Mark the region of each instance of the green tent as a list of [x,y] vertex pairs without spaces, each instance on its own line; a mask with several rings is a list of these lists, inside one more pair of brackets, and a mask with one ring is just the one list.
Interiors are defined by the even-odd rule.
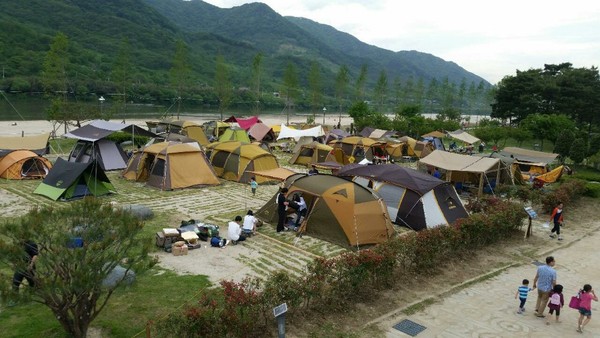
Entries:
[[83,163],[69,162],[59,157],[53,167],[41,184],[35,189],[34,193],[45,196],[53,200],[70,200],[83,197],[90,195],[96,196],[100,196],[115,192],[115,190],[105,173],[95,161],[87,163]]
[[225,131],[219,138],[219,142],[232,141],[238,141],[243,142],[250,143],[250,139],[246,130],[234,127],[229,128],[225,130]]

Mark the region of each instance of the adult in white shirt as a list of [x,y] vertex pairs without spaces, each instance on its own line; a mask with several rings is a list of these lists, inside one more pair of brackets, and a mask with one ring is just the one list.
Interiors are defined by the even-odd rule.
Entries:
[[253,216],[253,212],[252,210],[248,210],[247,215],[244,216],[243,222],[242,233],[246,235],[251,235],[255,233],[256,229],[256,224],[257,220],[255,216]]
[[246,238],[242,233],[241,225],[242,221],[242,217],[238,215],[239,216],[236,216],[234,221],[230,221],[228,224],[228,239],[234,244],[235,244],[240,241],[244,241]]
[[298,207],[296,211],[297,216],[296,218],[295,225],[296,229],[298,227],[300,223],[301,217],[305,216],[307,211],[307,206],[305,201],[301,195],[297,193],[294,197],[294,201],[297,205]]

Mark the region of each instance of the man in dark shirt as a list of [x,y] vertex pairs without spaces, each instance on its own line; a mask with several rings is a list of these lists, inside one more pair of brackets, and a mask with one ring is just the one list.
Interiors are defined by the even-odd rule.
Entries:
[[14,273],[13,280],[13,290],[18,291],[23,279],[27,279],[30,287],[34,287],[35,285],[34,277],[35,269],[35,264],[37,260],[38,256],[38,247],[36,243],[30,240],[26,240],[24,244],[24,248],[25,254],[23,258],[27,265],[26,269],[23,270],[19,269]]
[[308,171],[308,175],[310,176],[319,174],[319,172],[316,168],[315,165],[312,165],[312,168]]
[[284,231],[284,223],[286,219],[287,214],[286,212],[286,208],[289,203],[286,198],[285,194],[288,192],[288,188],[282,188],[280,192],[277,196],[278,214],[278,222],[276,230],[279,232]]

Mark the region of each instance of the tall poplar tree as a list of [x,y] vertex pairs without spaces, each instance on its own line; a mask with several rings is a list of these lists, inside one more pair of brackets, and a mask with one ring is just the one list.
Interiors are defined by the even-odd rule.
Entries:
[[[339,115],[341,119],[343,104],[347,90],[348,85],[350,80],[348,67],[346,65],[342,65],[339,69],[336,77],[335,86],[336,99],[337,99],[339,107]],[[341,120],[339,122],[341,125]]]
[[283,80],[286,98],[286,112],[287,122],[289,125],[289,119],[290,111],[295,100],[299,83],[297,71],[295,66],[290,60],[287,65],[283,75]]
[[257,116],[260,112],[261,85],[261,79],[263,70],[262,68],[263,58],[263,54],[259,52],[254,56],[252,64],[252,79],[255,98],[255,113]]
[[219,101],[219,106],[220,120],[223,121],[223,115],[224,111],[228,108],[231,103],[233,94],[232,90],[232,86],[230,80],[230,76],[228,67],[223,56],[219,54],[216,59],[215,82],[215,92],[217,97]]
[[121,98],[121,105],[120,109],[124,115],[126,111],[127,94],[131,85],[131,76],[130,71],[132,68],[130,53],[131,47],[128,39],[124,38],[120,44],[119,51],[112,72],[112,78],[115,82]]
[[313,111],[313,124],[316,119],[316,110],[320,107],[322,99],[322,89],[321,70],[319,65],[315,60],[311,64],[309,75],[309,79],[310,97],[311,107]]
[[176,91],[177,99],[177,119],[179,119],[181,106],[182,97],[185,90],[189,84],[191,69],[188,58],[188,50],[184,41],[180,39],[176,43],[176,48],[170,72],[170,77],[171,83]]

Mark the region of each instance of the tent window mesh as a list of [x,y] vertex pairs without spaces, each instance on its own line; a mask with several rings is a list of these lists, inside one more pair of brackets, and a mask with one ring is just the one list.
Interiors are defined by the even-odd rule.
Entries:
[[152,175],[161,177],[164,176],[165,164],[165,160],[161,159],[157,159],[152,169]]
[[312,157],[314,153],[314,149],[308,148],[302,148],[300,152],[299,156],[308,157]]
[[343,189],[339,190],[333,193],[336,194],[341,195],[347,198],[348,196],[346,189]]

